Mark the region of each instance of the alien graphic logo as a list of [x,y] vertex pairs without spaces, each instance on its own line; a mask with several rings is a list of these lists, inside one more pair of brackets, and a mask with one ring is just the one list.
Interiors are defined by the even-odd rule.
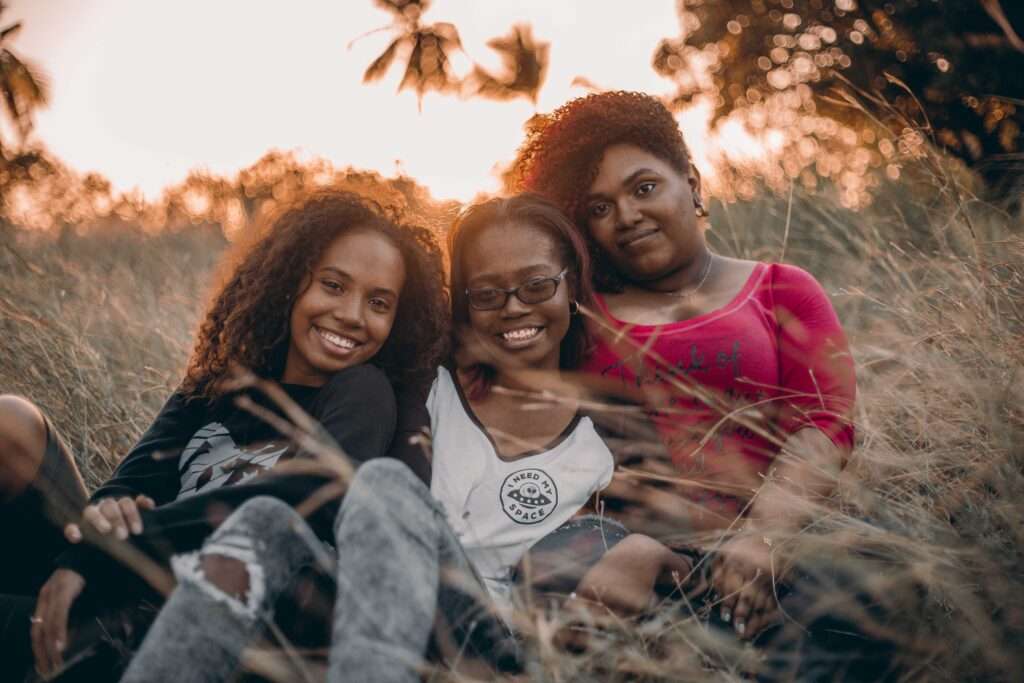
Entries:
[[520,524],[538,524],[549,516],[557,506],[558,498],[557,488],[553,479],[542,470],[532,468],[516,471],[505,478],[500,489],[500,502],[505,513],[514,521]]

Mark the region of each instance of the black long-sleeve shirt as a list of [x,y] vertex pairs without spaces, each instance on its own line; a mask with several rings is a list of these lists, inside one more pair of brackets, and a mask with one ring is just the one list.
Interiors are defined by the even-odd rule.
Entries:
[[[110,479],[91,496],[93,503],[107,497],[147,495],[157,503],[157,509],[142,511],[143,534],[132,537],[132,543],[151,556],[162,557],[197,548],[226,514],[253,496],[270,495],[297,506],[334,479],[329,473],[304,471],[275,465],[304,456],[268,423],[236,405],[231,396],[212,404],[202,401],[188,401],[178,392],[170,397],[145,434],[117,467]],[[415,449],[405,445],[390,453],[398,419],[398,408],[394,392],[384,373],[372,365],[361,365],[338,372],[321,388],[282,384],[289,397],[314,418],[355,464],[386,455],[411,459],[406,462],[429,481],[429,469]],[[104,578],[111,566],[103,551],[85,543],[71,547],[57,559],[58,566],[74,569],[89,578]],[[320,537],[330,540],[332,524],[340,502],[337,495],[310,514],[309,522]],[[255,403],[281,414],[265,397],[251,395]]]

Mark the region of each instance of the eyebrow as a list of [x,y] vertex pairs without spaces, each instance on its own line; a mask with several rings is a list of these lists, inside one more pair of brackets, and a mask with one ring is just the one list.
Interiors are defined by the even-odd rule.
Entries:
[[[541,270],[547,269],[549,264],[535,264],[517,270],[510,274],[512,277],[519,278],[529,277],[534,275],[538,275]],[[492,280],[500,278],[503,274],[495,273],[484,273],[471,278],[466,279],[467,286],[474,282]],[[550,278],[555,276],[546,276]]]
[[[355,279],[348,273],[334,266],[326,266],[319,269],[318,274],[331,273],[350,281]],[[400,295],[387,287],[379,287],[371,290],[371,294],[376,295],[389,295],[397,299]]]
[[[647,174],[661,175],[654,170],[649,168],[644,167],[636,170],[621,181],[620,187],[626,187],[632,184],[640,177]],[[588,194],[585,199],[585,202],[593,201],[595,199],[600,198],[604,195],[598,193],[594,194]]]

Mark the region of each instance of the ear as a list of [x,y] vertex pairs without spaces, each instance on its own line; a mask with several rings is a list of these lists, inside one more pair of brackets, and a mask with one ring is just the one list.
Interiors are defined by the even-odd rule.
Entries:
[[689,169],[687,175],[687,181],[690,187],[695,200],[702,202],[701,187],[701,178],[699,170],[691,162],[689,165]]

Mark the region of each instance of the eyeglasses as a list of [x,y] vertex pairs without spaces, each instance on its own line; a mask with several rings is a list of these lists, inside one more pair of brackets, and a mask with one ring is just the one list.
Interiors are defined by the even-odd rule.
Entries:
[[512,294],[521,302],[528,305],[541,303],[550,299],[554,296],[560,283],[567,273],[567,267],[554,277],[533,277],[517,287],[508,289],[500,288],[482,288],[465,290],[470,306],[477,310],[497,310],[503,308]]

